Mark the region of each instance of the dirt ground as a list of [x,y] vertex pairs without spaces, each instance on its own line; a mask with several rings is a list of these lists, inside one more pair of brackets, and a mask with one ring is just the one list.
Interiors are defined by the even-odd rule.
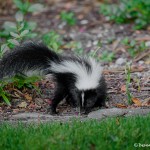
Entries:
[[[64,1],[64,0],[47,3],[46,9],[41,13],[27,16],[28,19],[38,22],[37,32],[40,34],[50,31],[54,30],[63,37],[63,49],[65,53],[72,52],[73,48],[69,48],[64,45],[75,41],[77,42],[81,42],[81,46],[84,50],[85,54],[91,50],[95,50],[98,48],[98,44],[100,41],[100,47],[98,51],[99,56],[103,51],[114,52],[115,56],[112,62],[101,62],[104,67],[104,74],[106,79],[108,90],[108,98],[107,107],[110,108],[116,107],[123,108],[150,108],[150,44],[145,51],[136,55],[136,57],[132,58],[127,51],[127,46],[122,45],[121,41],[126,37],[133,39],[140,43],[141,42],[150,42],[150,28],[143,30],[133,30],[133,24],[128,24],[120,25],[108,22],[106,18],[99,13],[99,1],[92,1],[88,0],[80,1]],[[0,109],[0,120],[9,120],[11,116],[19,113],[30,112],[43,113],[47,114],[47,109],[51,103],[51,99],[53,95],[54,91],[55,85],[49,76],[48,76],[37,84],[41,89],[42,95],[38,94],[35,90],[26,90],[22,91],[16,90],[16,95],[11,99],[12,106],[6,106],[1,100]],[[132,105],[129,105],[127,101],[127,96],[125,88],[126,81],[125,72],[125,64],[128,62],[132,62],[131,71],[131,78],[130,91],[134,99],[136,98]],[[75,26],[68,26],[61,20],[59,14],[63,11],[73,11],[77,19],[77,22]],[[69,106],[63,101],[58,108],[59,113],[61,116],[66,115],[76,115],[76,112]],[[5,14],[0,17],[0,26],[5,21],[9,20],[13,21],[13,14],[9,15]],[[141,102],[139,106],[138,104],[139,100]]]

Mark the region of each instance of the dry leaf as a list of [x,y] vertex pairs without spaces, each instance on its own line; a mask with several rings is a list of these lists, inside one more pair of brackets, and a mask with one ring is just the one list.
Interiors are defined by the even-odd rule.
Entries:
[[27,107],[27,103],[26,102],[22,102],[17,106],[21,108],[26,108]]
[[150,60],[148,58],[145,62],[145,64],[150,65]]
[[32,101],[32,97],[28,94],[25,94],[24,96],[26,100],[31,101]]
[[123,104],[118,103],[118,104],[115,105],[116,107],[121,108],[127,108],[127,106]]
[[137,105],[135,106],[141,106],[142,105],[141,101],[137,98],[133,97],[135,98],[132,98],[133,103]]
[[28,107],[28,108],[33,109],[35,109],[36,105],[35,107],[35,104],[31,103]]
[[116,50],[120,42],[120,40],[115,40],[112,44],[112,49],[115,50]]
[[143,100],[145,101],[142,102],[142,106],[150,106],[150,97],[147,98]]
[[126,92],[126,85],[122,85],[121,88],[121,92]]
[[33,84],[37,87],[39,87],[39,82],[36,82]]

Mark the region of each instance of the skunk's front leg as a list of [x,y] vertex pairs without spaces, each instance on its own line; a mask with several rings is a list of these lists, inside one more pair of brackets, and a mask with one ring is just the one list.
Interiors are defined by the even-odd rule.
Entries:
[[80,105],[80,100],[78,91],[74,88],[70,88],[69,92],[69,96],[71,101],[70,100],[71,106],[75,107],[79,107]]
[[58,83],[54,94],[54,98],[52,99],[52,103],[50,107],[50,113],[53,114],[57,114],[56,109],[56,108],[60,101],[64,99],[66,95],[67,95],[66,90],[63,84],[59,83],[59,85]]

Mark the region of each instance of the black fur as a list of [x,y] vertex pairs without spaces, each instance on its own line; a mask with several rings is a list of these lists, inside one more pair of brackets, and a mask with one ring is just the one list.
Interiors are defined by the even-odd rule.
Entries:
[[60,58],[59,57],[59,56],[54,53],[55,52],[50,51],[47,47],[42,44],[37,44],[30,42],[28,43],[26,43],[21,46],[16,47],[14,50],[7,54],[3,57],[0,63],[0,79],[6,76],[12,76],[16,74],[21,72],[23,73],[31,70],[35,70],[37,69],[43,71],[43,72],[48,70],[47,69],[49,66],[48,60],[52,61],[56,61],[58,62]]
[[[32,71],[37,70],[41,71],[44,75],[49,74],[49,73],[53,75],[55,80],[56,80],[57,85],[51,107],[51,111],[52,113],[56,113],[56,108],[58,104],[63,98],[67,97],[67,99],[71,104],[71,105],[75,107],[80,106],[80,108],[87,112],[89,112],[92,108],[96,106],[100,106],[104,105],[105,100],[106,96],[106,85],[104,77],[100,77],[99,84],[99,86],[95,89],[90,90],[82,91],[78,90],[75,86],[76,80],[77,82],[77,77],[75,74],[71,73],[58,73],[51,70],[51,62],[55,62],[60,65],[63,60],[67,60],[75,62],[75,61],[85,65],[89,73],[92,71],[90,65],[87,61],[83,58],[68,56],[62,56],[55,53],[42,44],[36,44],[32,42],[28,42],[30,43],[26,43],[21,46],[17,47],[11,52],[5,55],[0,62],[0,79],[1,79],[7,76],[12,76],[18,73],[24,73],[31,70]],[[84,107],[81,106],[81,91],[82,93],[84,91],[85,95]]]

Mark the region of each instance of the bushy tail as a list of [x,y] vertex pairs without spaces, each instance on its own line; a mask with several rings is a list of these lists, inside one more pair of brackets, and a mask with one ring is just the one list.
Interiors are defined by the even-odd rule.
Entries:
[[60,58],[60,56],[50,50],[45,46],[43,44],[39,43],[37,43],[29,42],[17,47],[11,52],[5,55],[4,56],[0,62],[0,79],[1,79],[8,76],[12,76],[18,73],[29,74],[33,72],[39,73],[46,74],[49,69],[51,62],[58,62]]

